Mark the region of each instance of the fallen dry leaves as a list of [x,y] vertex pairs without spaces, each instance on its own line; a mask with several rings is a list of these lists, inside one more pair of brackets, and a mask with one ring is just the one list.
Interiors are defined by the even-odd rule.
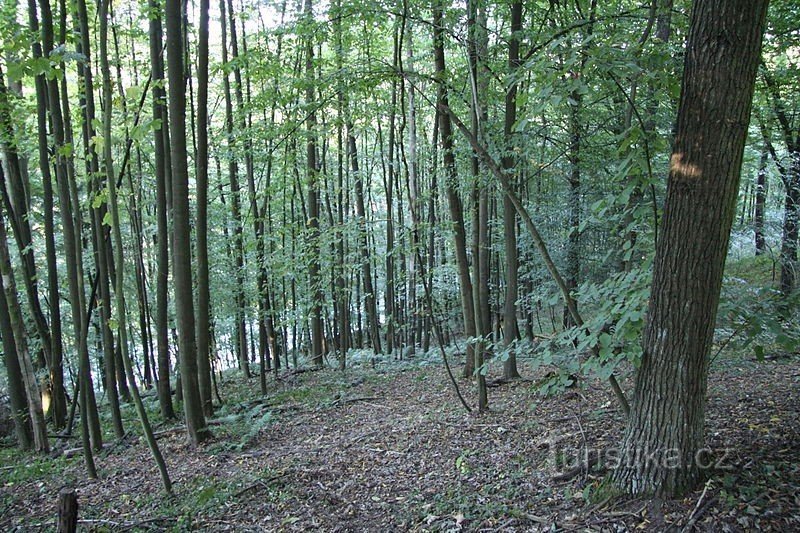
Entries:
[[[173,497],[164,496],[144,442],[132,437],[98,460],[100,480],[84,481],[80,457],[63,474],[0,487],[0,529],[26,531],[52,528],[58,489],[67,484],[77,487],[83,528],[90,530],[175,530],[254,531],[277,530],[373,531],[600,531],[667,530],[736,531],[757,529],[783,531],[800,529],[800,442],[798,438],[800,362],[791,360],[759,364],[724,362],[711,372],[707,424],[709,446],[729,450],[727,471],[715,472],[710,482],[682,500],[666,501],[622,498],[604,489],[602,465],[568,472],[583,448],[603,449],[617,445],[624,423],[609,392],[597,382],[552,398],[540,398],[527,380],[491,388],[489,414],[467,415],[456,402],[443,369],[432,367],[376,374],[372,369],[299,373],[271,385],[272,392],[260,405],[274,417],[240,448],[230,446],[222,424],[215,429],[215,440],[196,450],[187,446],[181,431],[165,432],[160,440],[177,491]],[[337,395],[289,402],[290,410],[273,401],[289,390],[322,386]],[[471,393],[472,385],[462,381],[462,389]]]

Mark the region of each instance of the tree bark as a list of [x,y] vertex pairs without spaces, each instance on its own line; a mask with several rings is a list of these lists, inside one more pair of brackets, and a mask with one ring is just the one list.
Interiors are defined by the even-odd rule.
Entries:
[[208,239],[208,167],[209,163],[208,148],[208,121],[209,23],[209,0],[200,0],[200,19],[197,58],[198,63],[197,72],[198,83],[197,106],[197,154],[196,158],[197,172],[196,180],[197,198],[196,236],[197,284],[197,330],[196,334],[198,357],[198,387],[204,415],[209,418],[213,415],[211,376],[210,324],[211,320],[209,274]]
[[[234,235],[233,243],[236,291],[235,289],[237,348],[240,368],[247,379],[250,375],[247,339],[245,304],[244,279],[245,269],[244,260],[242,221],[238,163],[235,151],[235,141],[232,96],[229,78],[227,72],[223,76],[223,90],[225,102],[225,115],[226,119],[228,170],[229,174],[231,209],[234,225],[233,231]],[[225,0],[220,0],[222,45],[222,58],[223,64],[228,64],[226,6]]]
[[[490,249],[489,234],[489,196],[482,178],[479,155],[473,153],[471,161],[473,184],[473,245],[472,249],[474,273],[473,298],[477,336],[474,346],[475,362],[477,372],[479,411],[484,411],[488,406],[488,402],[484,363],[489,354],[487,348],[489,337],[491,333],[489,299]],[[471,104],[472,132],[476,139],[482,139],[484,124],[488,117],[485,102],[485,95],[488,89],[483,55],[488,45],[488,38],[485,32],[486,25],[485,12],[479,0],[469,0],[467,6],[468,44],[472,95]]]
[[57,533],[73,533],[77,532],[78,514],[79,506],[75,489],[63,489],[59,492],[58,499],[58,510]]
[[355,135],[353,129],[353,124],[349,123],[347,127],[348,147],[348,153],[355,184],[356,208],[356,214],[358,218],[359,244],[364,290],[363,296],[365,301],[366,315],[372,348],[376,354],[382,353],[381,344],[379,318],[377,314],[377,299],[372,272],[371,261],[366,221],[365,198],[362,173],[359,168]]
[[[96,116],[95,111],[94,86],[91,66],[78,62],[78,73],[84,82],[83,90],[80,95],[83,112],[82,130],[87,176],[95,176],[99,174],[98,160],[93,152],[92,141],[95,137],[94,121]],[[102,450],[102,435],[92,379],[90,363],[88,359],[88,342],[86,348],[86,360],[84,366],[85,376],[81,392],[86,398],[88,421],[92,445],[95,450]],[[80,38],[76,47],[77,51],[91,58],[90,37],[87,8],[85,0],[79,0],[75,3],[76,7],[77,22],[80,29]],[[75,222],[77,231],[78,224],[83,224],[82,220]],[[94,467],[89,465],[87,457],[87,467],[90,471]],[[84,334],[88,335],[88,325],[83,325],[87,330]],[[77,208],[73,204],[73,209],[77,212]],[[78,198],[73,198],[74,204]],[[76,247],[76,254],[80,250]],[[83,403],[81,412],[83,416]]]
[[[58,272],[55,247],[54,214],[54,192],[48,152],[47,123],[47,83],[43,74],[36,77],[37,116],[38,132],[39,166],[42,174],[45,241],[48,284],[48,295],[50,311],[50,340],[48,364],[50,383],[51,407],[55,428],[61,428],[65,425],[67,412],[66,397],[63,380],[63,352]],[[48,0],[42,0],[42,34],[43,50],[39,49],[38,42],[33,43],[34,57],[44,55],[48,56],[52,50],[54,41],[52,16]],[[38,28],[35,0],[29,0],[29,16],[31,31],[36,32]],[[53,119],[51,125],[54,135],[59,122]],[[56,164],[63,164],[63,158],[56,158]],[[64,171],[63,166],[55,170]],[[59,105],[57,98],[54,105]],[[62,137],[64,132],[59,132]]]
[[[89,174],[90,208],[91,224],[93,232],[93,250],[100,296],[99,314],[102,337],[102,357],[105,389],[108,400],[115,435],[119,440],[125,433],[122,422],[117,384],[116,359],[114,340],[114,333],[111,329],[111,296],[110,281],[112,261],[109,251],[111,245],[107,241],[108,232],[104,223],[107,207],[105,200],[102,196],[105,186],[104,179],[101,174],[97,155],[94,148],[87,144],[86,151]],[[85,100],[84,115],[84,139],[94,140],[96,133],[94,123],[96,119],[92,70],[89,65],[83,71]],[[89,25],[85,0],[77,1],[81,34],[82,52],[91,57]],[[95,449],[99,450],[103,445],[93,438]],[[112,104],[103,99],[102,105],[107,106]]]
[[764,136],[772,156],[778,166],[785,189],[784,202],[784,215],[782,227],[781,248],[780,252],[781,264],[780,289],[785,296],[790,295],[796,286],[798,274],[797,254],[798,250],[798,233],[800,233],[800,127],[792,128],[792,123],[787,111],[787,106],[780,92],[780,88],[770,72],[764,70],[764,79],[772,100],[773,112],[777,120],[781,135],[788,153],[788,163],[782,163],[779,159],[767,136]]
[[[307,144],[308,202],[307,215],[307,227],[309,231],[309,287],[311,299],[310,325],[311,343],[311,353],[313,364],[318,367],[323,367],[323,338],[322,307],[323,293],[321,285],[320,268],[319,191],[318,175],[319,169],[317,158],[317,124],[316,103],[314,99],[314,39],[310,34],[306,39],[305,47],[306,97],[306,104],[310,109],[308,113],[307,124],[308,135]],[[312,0],[305,0],[303,16],[307,24],[313,23]]]
[[191,254],[190,215],[188,192],[188,174],[185,113],[186,103],[181,2],[169,0],[166,5],[167,48],[169,89],[169,123],[171,142],[171,152],[174,238],[173,253],[173,273],[175,289],[175,303],[184,409],[188,435],[192,444],[197,444],[206,439],[208,434],[198,386],[197,354],[195,340],[195,328],[193,296]]
[[[31,421],[34,440],[34,449],[41,453],[48,453],[49,447],[47,429],[41,402],[41,392],[37,382],[32,363],[29,357],[27,335],[17,294],[16,284],[10,258],[5,223],[6,210],[4,205],[0,210],[0,275],[2,275],[2,286],[7,304],[10,324],[13,335],[17,358],[21,372],[22,383],[25,389],[27,400],[28,415]],[[0,179],[5,179],[4,173],[0,165]]]
[[[459,279],[459,285],[465,334],[468,339],[474,338],[477,334],[472,282],[470,275],[467,254],[467,245],[462,202],[457,188],[458,178],[455,162],[451,116],[446,112],[441,112],[438,117],[446,178],[445,187],[450,214],[453,225],[455,253]],[[433,22],[435,71],[439,82],[438,87],[437,103],[439,108],[449,108],[445,77],[446,73],[442,21],[443,17],[441,0],[433,0]],[[463,373],[464,377],[472,377],[475,369],[474,345],[470,343],[467,347],[466,361]]]
[[119,347],[126,376],[129,382],[132,396],[144,435],[161,475],[163,485],[167,493],[171,493],[171,482],[167,472],[165,462],[156,441],[138,390],[128,349],[127,334],[127,315],[125,304],[123,245],[117,195],[117,189],[112,154],[112,88],[108,55],[108,13],[111,0],[101,0],[99,8],[99,49],[102,78],[102,89],[105,106],[103,113],[103,133],[105,140],[103,147],[103,156],[109,195],[108,204],[111,217],[112,235],[114,247],[114,261],[117,266],[114,283],[117,325],[120,339]]
[[767,182],[767,166],[769,154],[766,146],[762,151],[756,180],[754,226],[755,256],[762,255],[766,250],[766,242],[764,234],[765,210],[766,204]]
[[663,496],[679,496],[695,487],[708,451],[703,449],[705,406],[708,363],[730,231],[735,212],[743,153],[768,0],[699,0],[694,3],[687,48],[675,143],[672,154],[662,226],[654,263],[653,287],[643,341],[643,356],[637,376],[634,400],[614,478],[619,487],[629,493],[653,493]]
[[154,149],[156,193],[157,241],[157,258],[156,317],[155,322],[158,366],[157,371],[157,390],[162,417],[167,420],[176,418],[172,403],[170,379],[170,359],[168,335],[168,289],[169,267],[169,231],[167,219],[168,205],[168,190],[170,186],[170,173],[169,132],[163,69],[161,9],[159,0],[149,0],[150,17],[149,24],[149,39],[152,80],[153,119],[159,122],[159,127],[154,130]]
[[28,412],[28,401],[23,382],[22,372],[17,354],[17,350],[2,278],[0,276],[0,334],[2,338],[3,354],[6,371],[8,392],[10,403],[11,415],[14,425],[19,449],[28,450],[33,447],[33,438],[32,429]]
[[[519,338],[519,329],[517,317],[517,301],[519,293],[518,271],[519,267],[516,228],[517,221],[515,208],[508,195],[503,195],[503,218],[504,246],[506,266],[506,290],[503,313],[503,341],[508,352],[503,367],[504,379],[512,379],[520,377],[517,367],[516,354],[512,347],[514,342]],[[505,98],[504,137],[506,152],[501,162],[503,170],[508,174],[511,187],[516,187],[517,180],[512,173],[515,166],[513,129],[517,120],[517,95],[518,85],[515,80],[519,62],[520,33],[522,29],[522,2],[516,0],[511,6],[511,18],[508,56],[509,82]]]

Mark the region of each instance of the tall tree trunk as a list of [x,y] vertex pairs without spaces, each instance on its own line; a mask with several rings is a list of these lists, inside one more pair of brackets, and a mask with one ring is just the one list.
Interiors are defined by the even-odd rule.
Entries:
[[[94,121],[96,116],[95,109],[94,89],[92,72],[91,67],[78,62],[78,73],[85,83],[81,95],[81,105],[83,112],[82,130],[87,176],[95,176],[99,175],[98,159],[93,152],[92,141],[95,137]],[[93,387],[84,387],[81,392],[86,394],[87,398],[92,445],[96,451],[102,449],[102,436],[99,419],[97,414],[96,401]],[[77,0],[76,5],[80,36],[78,52],[83,54],[87,57],[91,57],[90,38],[88,16],[85,0]],[[90,367],[87,362],[86,370],[91,378]]]
[[[60,208],[62,235],[72,319],[74,348],[78,356],[78,383],[81,419],[81,435],[84,460],[89,478],[97,478],[92,449],[92,440],[98,441],[99,421],[90,366],[87,340],[88,332],[87,308],[83,280],[82,219],[72,156],[67,155],[63,148],[66,144],[73,145],[72,129],[66,80],[62,79],[60,89],[56,79],[48,81],[49,107],[55,144],[57,185]],[[66,4],[62,3],[60,41],[65,42],[67,21]],[[43,0],[43,9],[49,10],[48,0]],[[79,66],[79,76],[83,76],[83,66]],[[76,50],[81,50],[82,46],[79,42]]]
[[[569,233],[567,240],[565,270],[565,280],[569,291],[573,292],[577,289],[580,272],[580,259],[579,255],[580,237],[581,203],[581,172],[580,168],[581,130],[580,116],[582,96],[574,91],[570,97],[572,102],[569,106],[569,136],[568,157],[570,169],[568,180],[569,185],[568,218]],[[566,306],[563,311],[563,326],[567,328],[576,326]]]
[[23,450],[30,450],[34,444],[31,424],[28,412],[28,401],[14,337],[14,333],[8,308],[2,276],[0,276],[0,335],[2,339],[3,351],[11,413],[19,448]]
[[[504,378],[511,379],[520,377],[517,367],[516,355],[511,345],[519,338],[519,328],[517,318],[517,301],[519,293],[519,266],[516,227],[517,221],[515,208],[508,195],[503,195],[503,213],[504,245],[506,268],[506,290],[503,314],[503,341],[508,352],[503,368]],[[517,94],[518,86],[516,79],[519,62],[520,33],[522,29],[522,2],[516,1],[511,4],[511,18],[508,57],[508,76],[510,80],[505,98],[504,137],[506,151],[501,162],[503,170],[508,173],[511,187],[515,189],[518,181],[512,173],[515,166],[513,129],[517,120]]]
[[[451,115],[446,111],[449,110],[446,80],[446,66],[444,53],[442,0],[433,0],[433,27],[435,71],[438,82],[437,107],[440,108],[439,123],[444,164],[446,175],[446,194],[453,227],[455,254],[459,277],[459,285],[464,323],[464,332],[468,339],[474,338],[477,333],[472,283],[467,255],[467,245],[462,202],[457,187],[459,181],[455,164]],[[475,352],[473,343],[469,343],[467,347],[466,362],[464,368],[464,377],[472,377],[475,370]]]
[[[47,429],[41,402],[41,392],[39,388],[31,361],[29,357],[27,335],[17,294],[16,284],[11,264],[5,225],[5,218],[6,210],[4,205],[0,210],[0,273],[12,331],[23,384],[27,398],[28,415],[31,419],[34,441],[34,449],[41,453],[48,453],[49,447]],[[0,165],[0,179],[5,179],[4,173]]]
[[701,478],[701,467],[707,458],[703,450],[708,361],[729,238],[738,192],[739,180],[768,0],[699,0],[694,4],[687,47],[675,143],[672,153],[662,227],[654,262],[653,287],[643,341],[643,355],[636,379],[635,395],[614,479],[625,492],[677,496],[691,490]]
[[[386,278],[384,296],[387,332],[386,341],[386,354],[392,354],[398,339],[397,331],[405,327],[402,323],[402,313],[397,302],[396,289],[395,254],[399,252],[396,249],[395,223],[394,216],[396,169],[395,144],[395,131],[398,88],[397,80],[392,77],[388,130],[388,148],[385,155],[382,129],[380,118],[377,127],[377,140],[381,161],[381,171],[386,201],[386,249],[385,260]],[[401,36],[396,22],[393,38],[393,69],[398,69],[400,64]],[[398,359],[402,358],[403,347],[399,345]],[[361,176],[355,178],[362,180]]]
[[[345,370],[347,355],[350,348],[350,314],[349,291],[345,277],[346,268],[345,259],[345,245],[346,235],[345,231],[344,182],[346,159],[346,151],[344,138],[345,114],[346,103],[345,96],[344,80],[340,78],[337,84],[337,108],[338,118],[336,124],[337,148],[337,178],[336,187],[337,221],[335,280],[335,294],[338,307],[337,313],[339,336],[339,370]],[[337,69],[342,73],[344,66],[344,54],[341,17],[336,17],[334,23]],[[336,7],[341,10],[341,0],[337,0]]]
[[780,253],[781,263],[780,290],[786,297],[793,291],[797,283],[798,269],[797,255],[798,251],[798,234],[800,230],[800,127],[796,126],[793,128],[787,105],[780,93],[780,88],[769,71],[764,70],[763,74],[772,102],[773,112],[777,120],[779,128],[788,156],[788,163],[782,163],[779,159],[767,136],[764,136],[772,156],[779,168],[781,177],[785,187],[784,204],[784,217],[782,227],[781,249]]
[[[407,102],[403,118],[407,127],[406,141],[407,149],[404,153],[407,181],[408,200],[412,222],[411,235],[413,247],[421,247],[420,238],[420,222],[419,218],[422,214],[419,191],[419,169],[417,139],[418,134],[416,93],[412,85],[406,93],[405,80],[403,76],[401,91],[403,102]],[[416,323],[421,317],[417,314],[418,306],[416,290],[418,270],[425,267],[417,264],[416,248],[408,255],[407,266],[408,289],[407,294],[410,323],[405,324],[406,329],[411,328],[408,341],[412,350],[421,339],[416,333]],[[404,13],[402,32],[396,39],[396,49],[394,62],[398,65],[401,61],[402,45],[405,39],[405,63],[402,68],[409,72],[414,72],[413,30],[404,26],[409,23],[408,13]],[[389,261],[392,261],[391,281],[394,285],[394,231],[391,206],[389,205],[387,196],[387,289],[389,284]],[[389,294],[387,290],[387,308],[390,303],[394,308],[394,288],[392,285],[392,299],[388,300]],[[393,120],[390,120],[390,150],[393,143]],[[392,231],[391,249],[389,247],[389,224]],[[393,173],[394,165],[389,165],[390,177]],[[395,100],[396,88],[393,83],[393,100]],[[387,336],[387,341],[394,334],[390,332]]]
[[359,229],[359,245],[361,257],[361,267],[363,279],[366,314],[372,348],[376,354],[381,353],[380,325],[377,313],[377,298],[373,281],[366,220],[365,198],[363,180],[358,161],[356,141],[352,123],[347,125],[348,135],[348,152],[355,184],[356,207]]
[[755,256],[762,255],[766,249],[766,242],[764,234],[764,225],[767,189],[767,166],[769,153],[765,145],[762,152],[756,178],[755,205],[754,228]]
[[[56,428],[61,428],[66,424],[67,405],[63,379],[63,352],[59,284],[55,245],[54,216],[54,195],[52,177],[50,170],[47,131],[47,83],[44,75],[38,75],[35,82],[36,90],[39,160],[39,165],[42,175],[46,258],[48,278],[48,295],[50,311],[50,341],[48,367],[50,383],[51,410]],[[44,50],[40,50],[37,41],[33,45],[34,58],[44,54],[48,56],[52,50],[54,41],[52,16],[48,0],[43,0],[42,5],[42,39]],[[30,29],[35,33],[38,28],[35,0],[29,0],[28,7],[29,11]],[[57,125],[55,120],[51,122],[53,131]],[[64,162],[61,157],[57,162]]]
[[[438,175],[438,141],[440,118],[438,108],[434,116],[433,129],[431,147],[430,193],[428,199],[427,221],[428,225],[427,242],[427,287],[433,287],[433,273],[436,263],[436,240],[437,230],[436,226],[437,218],[436,214],[439,194]],[[431,336],[436,325],[430,308],[426,316],[426,326],[423,331],[424,336],[422,348],[425,353],[430,349]]]
[[[110,243],[107,243],[107,231],[104,223],[107,207],[105,201],[99,201],[105,188],[104,179],[101,175],[97,156],[93,153],[94,149],[87,142],[87,168],[90,172],[88,177],[91,202],[90,210],[93,233],[93,250],[100,295],[100,326],[102,334],[102,347],[105,390],[110,410],[115,436],[120,440],[124,435],[117,384],[116,361],[114,334],[111,328],[111,292],[110,287],[111,255],[109,251]],[[94,87],[91,67],[85,67],[83,72],[85,100],[84,115],[84,142],[95,138],[95,115]],[[81,34],[82,52],[91,58],[89,22],[85,0],[79,0],[77,4]],[[95,449],[99,449],[103,446],[93,439]],[[103,101],[103,106],[110,106],[111,102]]]
[[[568,120],[569,140],[567,158],[569,162],[570,170],[568,179],[569,187],[569,231],[566,254],[565,277],[568,290],[575,291],[578,287],[580,275],[580,229],[582,209],[582,183],[581,168],[583,133],[582,115],[583,105],[583,95],[579,90],[573,90],[569,99],[569,116]],[[589,24],[580,48],[581,58],[577,68],[569,74],[579,80],[583,78],[584,68],[588,58],[587,52],[590,45],[596,13],[597,1],[592,0],[590,5]],[[566,306],[563,311],[563,324],[565,328],[577,325]]]
[[[0,148],[5,160],[6,178],[3,183],[2,188],[12,232],[19,251],[23,274],[23,284],[36,331],[41,341],[41,351],[37,352],[36,366],[43,368],[50,365],[51,339],[49,329],[39,300],[38,279],[32,239],[27,178],[23,164],[23,160],[17,150],[12,119],[12,111],[4,82],[0,82]],[[46,99],[44,92],[44,75],[36,76],[37,108],[37,116],[40,127],[44,127],[39,136],[39,145],[40,165],[42,156],[47,156],[46,121],[44,110]],[[43,178],[50,179],[49,162],[46,157],[42,168]],[[34,46],[35,55],[41,56],[41,49],[37,41]],[[38,31],[38,25],[31,30]]]
[[[314,86],[315,77],[314,68],[314,40],[311,33],[306,38],[305,49],[306,95],[306,105],[311,108],[308,113],[307,124],[308,135],[307,144],[307,154],[308,190],[307,227],[309,231],[309,290],[311,294],[310,328],[311,340],[311,354],[314,365],[321,368],[323,364],[323,341],[322,306],[323,293],[321,285],[320,268],[320,238],[319,221],[318,178],[319,168],[317,160],[317,119]],[[313,23],[312,0],[305,0],[303,16],[307,24]]]
[[162,417],[167,420],[176,418],[172,403],[170,379],[170,359],[168,335],[168,301],[169,249],[170,233],[167,220],[171,165],[169,147],[169,132],[163,69],[161,9],[159,0],[149,0],[150,17],[149,24],[149,39],[152,80],[153,119],[160,122],[160,127],[154,130],[154,149],[156,193],[157,239],[157,260],[156,317],[155,324],[158,356],[157,389]]
[[196,183],[197,187],[196,248],[197,272],[197,331],[198,387],[204,415],[208,417],[213,416],[211,374],[210,328],[211,324],[208,245],[208,126],[209,16],[209,0],[200,0],[200,19],[197,58],[198,63],[197,72],[198,85],[197,106],[197,153],[196,160],[197,170]]
[[784,218],[782,228],[781,251],[781,266],[780,287],[783,294],[788,296],[796,288],[798,275],[798,234],[800,230],[800,148],[791,154],[791,161],[784,180],[786,191],[784,198]]
[[[128,184],[131,192],[127,206],[135,241],[135,272],[139,330],[143,356],[144,370],[142,382],[145,389],[152,388],[155,365],[151,363],[153,356],[153,350],[149,311],[149,302],[147,290],[147,278],[148,274],[144,257],[144,232],[142,219],[143,197],[143,168],[141,147],[137,146],[135,152],[137,181],[134,185],[133,170],[127,171]],[[122,62],[116,29],[112,26],[114,38],[118,93],[123,103],[123,110],[127,113],[125,103],[125,92],[122,83],[123,76],[122,69]],[[138,86],[140,80],[136,50],[136,35],[129,31],[130,67],[133,73],[133,81]],[[129,29],[134,26],[133,14],[129,11],[128,16]],[[137,124],[142,112],[140,108],[136,113]],[[129,130],[126,126],[126,137],[131,140]],[[148,83],[153,80],[149,78]]]
[[[475,344],[475,364],[477,371],[479,410],[484,411],[488,405],[484,363],[488,354],[487,344],[490,333],[489,291],[489,224],[488,193],[482,179],[479,156],[474,153],[471,158],[473,207],[473,244],[472,249],[474,273],[473,298],[477,336]],[[470,71],[472,132],[476,139],[482,139],[483,124],[487,118],[484,97],[487,91],[485,66],[483,56],[488,45],[485,33],[485,13],[478,0],[469,0],[467,6],[468,43]]]
[[196,445],[207,438],[208,434],[198,386],[197,354],[195,340],[196,333],[194,315],[191,255],[190,214],[188,192],[188,172],[186,138],[184,58],[181,5],[179,1],[168,1],[166,5],[167,50],[169,89],[169,125],[171,141],[171,153],[174,238],[173,253],[173,273],[176,297],[175,301],[184,410],[188,435],[192,443]]
[[124,289],[123,246],[117,196],[117,189],[112,156],[112,88],[108,55],[108,13],[111,0],[101,0],[99,8],[99,49],[102,78],[102,90],[105,107],[103,111],[103,133],[105,140],[103,147],[103,156],[109,195],[108,202],[111,217],[112,233],[114,244],[114,261],[117,266],[115,274],[115,293],[116,315],[120,339],[119,346],[121,357],[130,386],[132,395],[145,438],[160,472],[163,484],[167,493],[171,493],[171,482],[168,475],[165,462],[156,441],[138,390],[128,349],[127,334],[127,313],[125,307]]
[[[245,323],[244,260],[240,190],[237,161],[232,98],[229,78],[227,72],[223,76],[223,90],[225,101],[225,114],[226,120],[228,169],[229,175],[231,207],[234,226],[234,251],[236,288],[235,292],[237,344],[237,349],[240,367],[245,377],[250,378],[247,338]],[[222,47],[222,56],[223,64],[228,64],[227,37],[226,6],[225,0],[220,0]]]

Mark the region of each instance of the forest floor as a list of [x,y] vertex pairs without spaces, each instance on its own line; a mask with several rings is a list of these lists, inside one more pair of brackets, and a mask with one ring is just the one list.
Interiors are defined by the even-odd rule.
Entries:
[[[67,486],[77,488],[82,529],[95,531],[154,530],[264,531],[269,530],[376,531],[691,531],[800,531],[800,359],[793,357],[758,363],[749,359],[718,361],[710,375],[707,426],[708,444],[720,461],[707,483],[683,499],[671,501],[623,498],[607,482],[603,464],[581,469],[585,450],[606,450],[619,444],[624,421],[609,391],[601,383],[587,383],[554,397],[539,396],[531,379],[491,387],[489,413],[468,415],[458,402],[442,365],[386,362],[373,368],[284,374],[280,382],[270,382],[270,394],[256,402],[259,381],[228,377],[222,385],[224,404],[211,441],[194,450],[188,446],[180,425],[157,427],[174,484],[174,496],[166,496],[129,406],[125,411],[132,434],[96,456],[101,479],[86,481],[81,456],[38,459],[8,449],[0,451],[0,531],[34,531],[54,528],[58,490]],[[475,386],[461,379],[461,389],[471,400]],[[524,361],[521,369],[527,378],[537,377]]]

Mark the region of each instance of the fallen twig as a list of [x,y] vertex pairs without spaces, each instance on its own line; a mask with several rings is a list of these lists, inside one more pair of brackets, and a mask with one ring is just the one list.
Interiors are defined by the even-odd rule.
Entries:
[[269,478],[265,480],[258,480],[252,484],[240,490],[234,494],[234,498],[237,498],[250,491],[259,488],[269,489],[271,483],[283,477],[286,473],[280,473]]
[[368,401],[379,400],[380,398],[373,396],[366,396],[362,397],[345,398],[341,397],[334,400],[331,404],[331,406],[342,405],[364,401]]
[[79,519],[77,523],[88,525],[103,525],[112,527],[116,530],[124,530],[137,528],[151,524],[162,522],[170,522],[178,520],[172,517],[159,517],[157,518],[153,518],[134,521],[116,521],[105,519]]
[[492,388],[499,387],[506,384],[527,383],[533,382],[533,380],[525,378],[514,378],[516,379],[502,378],[502,377],[487,382],[486,386]]
[[598,464],[600,457],[597,452],[592,452],[586,461],[566,471],[556,475],[551,478],[553,482],[561,482],[570,480],[582,473],[587,472],[593,467]]
[[170,435],[181,432],[186,431],[186,426],[180,426],[164,430],[154,433],[154,437],[157,439]]
[[[712,483],[712,477],[706,483],[698,501],[692,512],[689,516],[689,518],[686,524],[682,530],[682,533],[685,533],[692,530],[697,521],[702,515],[708,506],[708,505],[703,506],[701,511],[701,505],[702,505],[709,488]],[[712,499],[707,502],[710,503]]]

